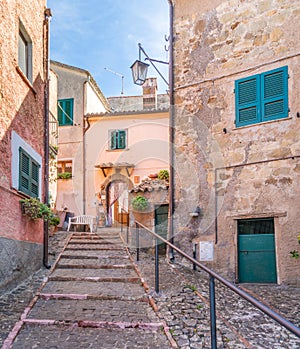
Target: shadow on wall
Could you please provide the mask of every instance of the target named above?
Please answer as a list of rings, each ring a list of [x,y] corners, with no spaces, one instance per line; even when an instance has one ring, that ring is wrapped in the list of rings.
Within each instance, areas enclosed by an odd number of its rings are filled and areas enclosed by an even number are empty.
[[[20,198],[25,198],[19,190],[19,147],[36,162],[39,174],[36,179],[39,190],[38,196],[43,199],[44,143],[44,128],[45,112],[44,99],[45,83],[39,75],[30,87],[21,76],[16,75],[18,82],[14,81],[8,82],[2,95],[1,106],[1,114],[2,124],[0,144],[1,159],[0,164],[0,202],[5,204],[0,206],[0,288],[9,284],[13,285],[18,280],[23,279],[42,265],[43,237],[43,221],[31,221],[21,214]],[[24,95],[24,89],[29,90],[16,111],[16,106],[19,102],[17,97]],[[27,161],[23,170],[30,175],[30,170],[26,167]],[[7,129],[2,125],[8,125]]]

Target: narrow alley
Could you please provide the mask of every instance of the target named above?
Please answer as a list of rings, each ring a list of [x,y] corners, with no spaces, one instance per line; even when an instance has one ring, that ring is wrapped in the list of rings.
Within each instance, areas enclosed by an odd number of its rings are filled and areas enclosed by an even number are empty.
[[[163,330],[165,326],[164,322],[160,321],[150,305],[141,281],[117,232],[109,230],[100,234],[74,233],[70,235],[64,248],[53,267],[50,275],[30,304],[25,310],[20,321],[16,324],[10,335],[4,343],[3,348],[25,349],[38,348],[145,348],[170,348],[171,346]]]
[[[50,238],[50,261],[53,265],[49,273],[45,268],[40,270],[34,278],[30,278],[14,290],[0,297],[0,345],[2,349],[63,348],[79,349],[84,348],[101,348],[105,349],[118,348],[163,348],[206,349],[210,348],[209,308],[208,301],[208,280],[203,272],[195,271],[178,264],[171,265],[166,262],[164,257],[160,258],[160,294],[155,294],[154,263],[154,256],[144,251],[140,251],[140,261],[135,263],[135,250],[126,247],[126,233],[120,234],[119,229],[105,228],[93,233],[78,233],[58,232]],[[281,326],[220,285],[217,285],[217,332],[219,349],[273,348],[280,349],[299,349],[299,339]],[[299,326],[299,288],[276,285],[243,285],[244,289],[298,326]]]

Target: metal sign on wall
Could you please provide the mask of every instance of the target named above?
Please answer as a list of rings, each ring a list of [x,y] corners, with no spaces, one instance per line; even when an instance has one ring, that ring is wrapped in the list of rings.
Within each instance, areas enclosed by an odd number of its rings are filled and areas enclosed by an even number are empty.
[[[199,257],[200,261],[213,261],[214,257],[214,243],[211,241],[200,241],[199,246]]]

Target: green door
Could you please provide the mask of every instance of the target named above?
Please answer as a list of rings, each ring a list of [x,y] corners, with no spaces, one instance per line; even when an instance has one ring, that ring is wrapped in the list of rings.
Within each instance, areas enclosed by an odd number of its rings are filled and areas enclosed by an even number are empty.
[[[162,206],[157,206],[155,209],[155,232],[159,235],[165,239],[167,239],[168,223],[168,210],[169,206],[167,205],[160,205]],[[160,241],[159,244],[159,250],[163,253],[166,249],[166,245]]]
[[[265,219],[238,220],[238,266],[239,282],[244,283],[277,283],[276,264],[275,244],[274,231],[274,222],[273,218],[269,218]]]

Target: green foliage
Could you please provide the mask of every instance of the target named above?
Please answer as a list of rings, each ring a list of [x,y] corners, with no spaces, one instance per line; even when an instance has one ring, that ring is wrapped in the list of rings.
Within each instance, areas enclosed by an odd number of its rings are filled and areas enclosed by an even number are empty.
[[[148,208],[149,204],[149,203],[148,199],[143,196],[139,195],[135,197],[134,198],[132,201],[132,206],[134,210],[140,211],[144,211]]]
[[[40,219],[46,220],[50,223],[49,224],[54,226],[58,225],[60,221],[59,217],[55,215],[53,211],[45,204],[41,203],[37,198],[31,198],[19,200],[22,206],[23,214],[27,216],[28,218],[33,220]]]
[[[163,180],[168,180],[169,178],[169,171],[167,170],[160,170],[158,174],[158,179]]]
[[[72,173],[70,172],[65,172],[61,173],[58,173],[57,176],[58,179],[66,179],[64,180],[72,178]]]
[[[49,225],[53,226],[57,226],[60,222],[60,219],[57,215],[53,214],[52,218],[49,219]]]
[[[297,250],[294,250],[289,252],[290,253],[290,257],[293,258],[297,259],[298,257],[299,259],[300,255],[298,251]]]
[[[186,284],[185,287],[190,289],[194,292],[198,290],[197,289],[196,286],[188,284]]]
[[[290,253],[290,257],[293,258],[298,259],[300,256],[300,255],[299,251],[295,250],[288,252]],[[300,245],[300,235],[297,236],[298,242]]]

